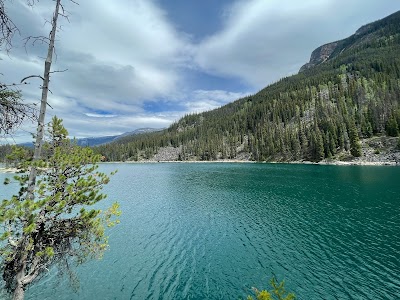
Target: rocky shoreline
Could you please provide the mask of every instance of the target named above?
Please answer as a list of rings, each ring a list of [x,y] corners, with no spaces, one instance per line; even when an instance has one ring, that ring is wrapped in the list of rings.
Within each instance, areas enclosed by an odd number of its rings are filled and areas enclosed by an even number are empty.
[[[279,159],[257,163],[275,163],[298,164],[332,165],[345,166],[357,165],[360,166],[400,166],[400,150],[398,144],[399,138],[383,137],[374,137],[372,138],[361,140],[362,156],[360,157],[352,157],[348,151],[336,154],[336,156],[330,159],[326,159],[319,162],[305,161],[294,161]],[[150,159],[140,159],[137,161],[111,162],[109,163],[256,163],[256,161],[252,160],[250,154],[245,152],[240,152],[241,149],[238,148],[238,155],[233,159],[221,159],[206,161],[196,160],[193,156],[188,160],[181,160],[182,151],[182,147],[164,147],[159,149],[157,153]],[[8,168],[4,165],[0,165],[0,173],[16,173],[18,169],[12,168]]]
[[[163,160],[159,161],[151,160],[131,161],[117,162],[103,162],[100,164],[118,164],[122,163],[137,164],[167,163],[197,163],[201,164],[214,163],[255,163],[278,164],[294,164],[317,165],[324,165],[347,166],[400,166],[400,161],[392,161],[386,159],[382,161],[370,161],[362,159],[356,159],[348,161],[332,160],[324,160],[319,162],[305,161],[291,161],[283,162],[285,161],[276,162],[272,161],[264,162],[260,162],[248,160],[226,159],[221,159],[219,160],[208,161],[190,160],[183,161],[175,160]],[[18,172],[18,170],[14,168],[0,168],[0,173],[8,173],[12,174]]]
[[[305,161],[293,161],[281,158],[272,159],[263,163],[281,163],[304,164],[331,165],[347,166],[348,165],[373,166],[400,166],[400,151],[398,148],[398,138],[384,137],[372,137],[374,138],[365,139],[361,141],[362,154],[361,157],[352,157],[349,151],[336,154],[336,156],[330,159],[326,159],[319,162]],[[202,161],[198,160],[193,157],[187,160],[181,160],[182,151],[182,147],[169,147],[160,148],[156,154],[150,159],[141,159],[138,161],[126,161],[130,163],[168,163],[172,162],[177,163],[219,163],[254,163],[250,153],[241,152],[239,146],[237,150],[238,154],[234,159],[219,159],[207,161]]]

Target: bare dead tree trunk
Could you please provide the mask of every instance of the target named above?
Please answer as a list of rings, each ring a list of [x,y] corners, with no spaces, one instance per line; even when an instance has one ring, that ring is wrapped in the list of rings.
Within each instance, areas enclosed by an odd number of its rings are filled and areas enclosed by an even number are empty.
[[[33,160],[34,162],[40,160],[45,126],[45,117],[46,113],[48,92],[49,90],[50,73],[54,49],[55,40],[57,28],[57,22],[61,4],[61,0],[56,0],[56,4],[52,20],[52,28],[50,34],[48,52],[45,62],[43,79],[41,103],[38,121],[34,155]],[[24,293],[26,286],[38,275],[32,276],[36,273],[30,270],[30,274],[26,274],[27,255],[23,254],[20,260],[20,268],[17,272],[16,277],[16,285],[13,296],[13,300],[24,300]],[[27,198],[34,200],[34,191],[36,183],[37,169],[34,165],[30,171],[28,185]],[[27,246],[27,241],[20,241]],[[27,251],[27,249],[22,249],[22,251]],[[29,236],[25,237],[29,239]]]
[[[61,0],[57,0],[55,9],[52,21],[52,29],[50,35],[48,51],[47,57],[45,61],[43,80],[42,91],[41,103],[38,121],[34,155],[33,157],[33,161],[37,161],[40,160],[43,141],[45,122],[44,124],[47,105],[47,99],[49,88],[50,72],[54,50],[55,39],[57,27],[57,22],[59,14]],[[37,174],[37,167],[32,167],[29,178],[28,187],[28,197],[32,199],[34,198],[33,192],[35,187]]]

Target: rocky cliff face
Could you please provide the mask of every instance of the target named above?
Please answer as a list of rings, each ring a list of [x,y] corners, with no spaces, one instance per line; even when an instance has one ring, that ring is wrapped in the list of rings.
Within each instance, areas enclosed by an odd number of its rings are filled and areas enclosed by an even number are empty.
[[[329,59],[329,58],[336,48],[339,42],[332,42],[319,47],[312,52],[311,56],[310,61],[301,67],[299,72],[301,72],[311,68],[319,64],[324,62]]]
[[[321,46],[314,50],[311,55],[310,61],[301,67],[299,72],[302,72],[322,63],[337,56],[345,50],[351,49],[367,43],[385,35],[392,36],[394,31],[396,34],[395,24],[400,22],[400,11],[385,18],[363,26],[358,29],[355,33],[348,38]]]

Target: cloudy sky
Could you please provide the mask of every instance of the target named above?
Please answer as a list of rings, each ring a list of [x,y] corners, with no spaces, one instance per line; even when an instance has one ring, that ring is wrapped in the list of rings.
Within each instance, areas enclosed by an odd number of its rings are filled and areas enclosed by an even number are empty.
[[[187,113],[198,112],[215,108],[257,91],[283,77],[296,73],[301,66],[308,61],[312,51],[320,45],[347,37],[352,34],[361,26],[400,10],[400,1],[384,0],[201,0],[80,0],[78,5],[64,0],[69,20],[62,20],[56,43],[56,56],[53,70],[69,70],[65,72],[53,74],[50,85],[48,119],[55,115],[62,118],[71,136],[84,137],[114,135],[145,127],[161,128],[166,127]],[[43,74],[43,59],[46,55],[46,45],[28,43],[24,48],[22,38],[29,36],[48,35],[49,25],[46,20],[50,20],[54,2],[49,0],[42,0],[33,7],[26,6],[26,0],[6,1],[8,12],[20,31],[20,35],[15,36],[14,47],[10,53],[0,52],[0,82],[10,83],[18,82],[25,76]],[[38,103],[40,99],[40,81],[32,79],[21,88],[25,101]],[[20,130],[3,142],[13,142],[30,141],[29,133],[34,131],[35,125],[27,122]]]

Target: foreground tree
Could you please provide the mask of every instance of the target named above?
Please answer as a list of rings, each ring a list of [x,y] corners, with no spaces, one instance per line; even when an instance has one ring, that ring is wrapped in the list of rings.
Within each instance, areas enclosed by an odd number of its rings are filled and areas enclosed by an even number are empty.
[[[68,134],[60,119],[53,118],[49,131],[50,139],[49,143],[44,143],[44,137],[47,101],[53,56],[59,15],[65,16],[65,11],[61,0],[55,0],[50,33],[48,37],[34,37],[48,44],[47,56],[45,60],[43,75],[32,75],[22,79],[21,84],[29,78],[35,77],[42,80],[41,88],[42,92],[33,157],[18,164],[22,174],[13,178],[21,184],[20,192],[11,198],[2,202],[0,206],[0,222],[5,226],[1,231],[0,241],[1,269],[7,291],[13,294],[13,299],[23,299],[26,287],[46,273],[50,266],[64,263],[65,267],[73,258],[78,264],[89,258],[99,256],[107,246],[107,240],[104,234],[105,226],[115,225],[110,219],[119,213],[117,203],[103,213],[97,209],[89,209],[89,206],[95,204],[106,197],[101,191],[103,185],[108,183],[109,179],[107,175],[97,171],[100,156],[94,155],[90,149],[77,147],[66,138]],[[3,0],[0,0],[0,46],[5,45],[11,47],[11,37],[17,29],[6,13]],[[10,99],[18,100],[20,94],[4,94]],[[34,4],[35,0],[27,0],[28,4]],[[9,101],[0,103],[0,107],[4,104],[13,103]],[[22,158],[17,152],[13,157]]]
[[[22,169],[22,174],[14,177],[21,185],[19,193],[8,200],[3,200],[0,206],[0,221],[3,225],[0,251],[3,262],[1,268],[7,291],[13,294],[13,299],[23,299],[25,288],[45,273],[53,265],[67,266],[72,260],[80,264],[90,258],[99,257],[107,247],[107,239],[104,233],[107,226],[112,226],[118,222],[113,218],[119,215],[118,204],[114,203],[110,208],[104,211],[89,207],[104,199],[107,195],[100,193],[103,186],[109,182],[109,176],[97,170],[100,159],[100,155],[94,155],[91,149],[78,147],[67,138],[67,131],[62,125],[62,121],[54,117],[49,128],[50,141],[44,145],[47,158],[42,160],[18,162],[18,167]],[[27,187],[29,176],[25,171],[34,166],[40,171],[40,176],[36,187],[33,192],[35,200],[32,200]]]

